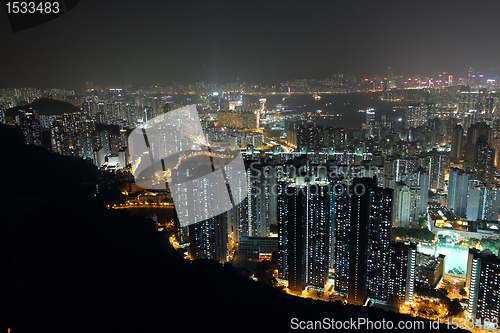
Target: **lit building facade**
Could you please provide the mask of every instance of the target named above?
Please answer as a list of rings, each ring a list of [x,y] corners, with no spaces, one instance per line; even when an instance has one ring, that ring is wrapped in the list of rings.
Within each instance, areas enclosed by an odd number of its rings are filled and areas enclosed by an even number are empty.
[[[279,190],[277,180],[280,167],[276,164],[276,160],[267,160],[265,164],[261,164],[255,161],[250,161],[246,162],[247,170],[247,178],[248,194],[246,200],[248,205],[246,219],[243,228],[248,228],[240,233],[242,235],[256,237],[262,237],[269,236],[271,226],[276,226],[278,213],[277,210],[277,197]]]
[[[446,163],[447,157],[445,153],[438,152],[437,149],[433,149],[433,151],[427,155],[428,161],[428,167],[430,179],[430,188],[435,189],[439,189],[444,190],[445,186],[445,173]]]
[[[470,188],[467,200],[467,207],[466,212],[467,220],[472,221],[482,220],[491,221],[497,221],[499,216],[500,196],[500,190],[488,187],[481,184],[475,186]]]
[[[430,184],[430,176],[428,172],[424,170],[423,171],[419,171],[419,186],[421,190],[419,212],[419,214],[427,214],[428,203]]]
[[[474,162],[474,170],[477,175],[477,179],[487,184],[491,184],[494,180],[493,178],[496,172],[495,165],[495,149],[491,148],[488,141],[487,137],[483,135],[478,138],[476,144],[476,148],[477,146]]]
[[[407,127],[410,128],[415,128],[423,125],[427,122],[428,116],[429,111],[428,113],[429,106],[425,104],[420,104],[422,105],[409,105],[407,111],[406,115]]]
[[[469,184],[470,174],[460,169],[455,168],[451,167],[449,170],[448,191],[447,198],[447,208],[454,211],[456,215],[461,216],[465,216],[467,207],[468,190]]]
[[[500,259],[488,250],[481,252],[475,249],[469,249],[468,265],[467,270],[467,284],[469,288],[469,296],[468,311],[471,318],[475,323],[481,323],[483,327],[484,323],[498,323],[500,311]]]
[[[390,263],[388,268],[387,291],[387,304],[398,308],[403,305],[412,303],[414,295],[414,288],[416,276],[416,265],[417,243],[392,242],[390,245]]]
[[[314,175],[307,175],[308,169],[298,169],[307,172],[303,177],[300,172],[296,173],[294,168],[289,178],[283,178],[281,182],[281,190],[278,196],[278,238],[279,242],[278,259],[278,277],[288,280],[288,288],[293,290],[300,291],[304,290],[306,286],[323,289],[328,281],[329,258],[330,212],[330,192],[329,183],[316,179]]]
[[[227,261],[228,242],[227,217],[227,213],[223,213],[219,215],[198,223],[192,224],[188,226],[190,243],[189,252],[191,259],[211,259],[223,263]]]
[[[337,291],[347,297],[349,302],[355,304],[363,304],[368,297],[382,301],[386,301],[387,293],[388,268],[390,252],[390,236],[392,213],[392,202],[393,190],[377,188],[376,179],[368,178],[354,178],[350,196],[347,188],[340,194],[336,194],[334,212],[334,219],[335,277],[334,284]]]
[[[394,212],[392,219],[393,226],[397,227],[410,228],[410,209],[411,195],[409,187],[402,183],[396,183],[394,190],[393,210]]]
[[[462,146],[463,138],[463,132],[464,134],[463,128],[461,125],[457,125],[453,128],[452,133],[451,144],[450,161],[453,162],[459,162],[462,158],[462,152],[463,144]]]
[[[23,134],[25,139],[25,143],[29,145],[33,145],[40,146],[42,145],[42,130],[41,126],[40,121],[37,114],[35,110],[28,110],[30,111],[25,111],[21,113],[20,119],[20,123]]]
[[[219,127],[225,127],[237,129],[255,129],[259,128],[259,112],[251,110],[243,110],[239,109],[237,110],[221,110],[217,112],[217,116],[218,122]]]

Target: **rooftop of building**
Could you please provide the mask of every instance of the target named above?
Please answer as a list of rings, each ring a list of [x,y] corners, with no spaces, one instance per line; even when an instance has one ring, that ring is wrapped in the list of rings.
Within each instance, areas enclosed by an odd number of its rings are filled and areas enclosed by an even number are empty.
[[[435,256],[419,253],[417,255],[417,263],[416,261],[417,266],[421,269],[430,270],[435,270],[440,266],[442,261],[444,261],[445,256],[441,254],[437,257],[433,257]]]

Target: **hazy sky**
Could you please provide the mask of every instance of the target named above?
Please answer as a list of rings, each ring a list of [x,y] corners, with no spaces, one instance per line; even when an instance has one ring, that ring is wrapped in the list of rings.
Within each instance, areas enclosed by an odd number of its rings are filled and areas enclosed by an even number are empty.
[[[484,69],[500,67],[500,1],[354,1],[304,1],[300,6],[293,1],[175,1],[80,0],[79,4],[65,15],[45,24],[22,32],[12,33],[3,6],[0,11],[0,88],[23,86],[80,88],[87,80],[98,84],[133,84],[146,86],[174,81],[193,83],[197,81],[225,83],[236,81],[237,77],[246,82],[274,84],[297,78],[325,78],[337,73],[368,75],[387,72],[387,67],[391,66],[396,74],[431,74],[438,71],[445,71],[460,76],[471,66]]]

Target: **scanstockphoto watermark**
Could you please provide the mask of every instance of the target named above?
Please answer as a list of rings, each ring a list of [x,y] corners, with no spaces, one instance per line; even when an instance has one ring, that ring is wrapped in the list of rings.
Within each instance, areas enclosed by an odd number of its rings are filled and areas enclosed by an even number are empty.
[[[276,195],[295,196],[301,191],[303,195],[316,196],[325,194],[339,196],[346,195],[350,197],[353,196],[363,196],[366,192],[366,188],[364,184],[360,183],[354,185],[350,184],[339,183],[331,184],[323,182],[298,184],[296,183],[281,183],[277,183],[264,186],[270,194]],[[253,182],[250,182],[250,193],[254,195],[261,195],[263,191],[262,187]],[[293,191],[289,191],[289,189],[293,189]]]
[[[255,161],[250,164],[250,168],[252,171],[253,177],[260,177],[264,173],[270,176],[273,176],[277,178],[283,178],[291,176],[289,175],[294,175],[298,177],[305,177],[313,175],[317,178],[328,177],[329,179],[342,178],[359,178],[378,174],[383,171],[376,166],[350,165],[310,165],[308,160],[305,165],[296,165],[292,164],[287,166],[281,165],[272,166],[268,165],[263,165]]]
[[[264,189],[274,195],[289,195],[288,188],[294,188],[298,191],[306,192],[312,195],[324,194],[326,192],[331,195],[363,196],[367,189],[363,183],[353,184],[341,181],[349,177],[367,177],[371,178],[379,169],[375,167],[368,167],[358,166],[345,168],[334,166],[335,167],[318,166],[311,169],[301,166],[290,165],[286,167],[280,165],[271,167],[267,165],[263,166],[257,162],[250,163],[250,171],[248,182],[252,194],[260,195]],[[356,170],[356,172],[349,172],[349,170]],[[274,178],[273,182],[269,181]]]
[[[353,318],[340,320],[332,318],[324,318],[321,320],[302,320],[298,318],[292,318],[290,324],[290,328],[294,330],[375,330],[422,330],[426,329],[430,330],[435,329],[439,329],[439,322],[430,322],[426,324],[424,321],[414,320],[416,321],[399,321],[395,322],[391,320],[387,320],[383,318],[380,320],[372,320],[368,318]]]
[[[169,190],[176,210],[180,226],[184,227],[216,216],[229,210],[247,197],[247,187],[244,161],[240,151],[230,151],[229,149],[210,145],[207,141],[197,112],[196,105],[192,104],[157,116],[136,127],[129,135],[128,142],[132,164],[132,171],[137,186],[150,190]],[[158,176],[164,174],[164,179]]]

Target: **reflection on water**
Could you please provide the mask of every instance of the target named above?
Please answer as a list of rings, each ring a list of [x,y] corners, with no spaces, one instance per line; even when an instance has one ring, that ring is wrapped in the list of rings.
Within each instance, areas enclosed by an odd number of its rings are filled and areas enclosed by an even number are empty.
[[[264,96],[267,100],[267,110],[273,110],[283,108],[291,111],[316,113],[318,110],[322,110],[322,114],[339,115],[343,116],[335,119],[334,127],[360,127],[366,120],[366,114],[357,111],[371,108],[375,109],[376,115],[376,120],[381,120],[381,115],[384,113],[391,115],[401,114],[400,110],[392,111],[401,103],[382,101],[379,99],[381,92],[376,93],[360,93],[338,94],[325,94],[321,95],[321,99],[315,99],[313,94],[294,94],[285,96],[281,94],[247,95],[243,95],[243,99],[247,99],[252,107],[258,107],[260,98]],[[207,100],[201,99],[196,95],[186,95],[181,94],[173,96],[173,102],[182,104],[199,103]],[[190,101],[186,101],[189,97]]]
[[[460,268],[466,272],[467,268],[468,248],[459,247],[458,245],[446,245],[442,244],[436,245],[426,245],[418,244],[417,251],[425,254],[437,256],[437,255],[441,254],[445,255],[444,268],[444,273],[448,275],[448,271],[454,268]]]

